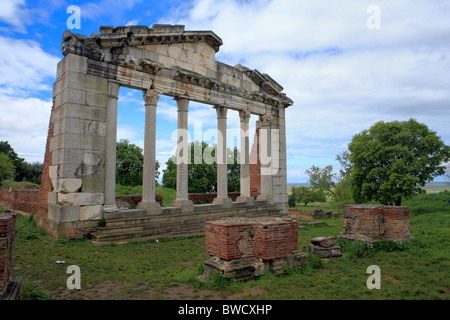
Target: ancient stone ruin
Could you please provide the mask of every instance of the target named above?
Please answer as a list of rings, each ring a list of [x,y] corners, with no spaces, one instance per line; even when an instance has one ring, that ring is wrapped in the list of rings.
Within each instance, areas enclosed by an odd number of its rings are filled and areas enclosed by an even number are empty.
[[[309,248],[312,253],[322,258],[338,257],[342,256],[342,248],[339,246],[335,246],[338,237],[332,236],[330,237],[318,237],[311,239],[311,244]]]
[[[53,92],[54,103],[52,108],[41,189],[44,208],[34,215],[38,224],[45,227],[53,237],[82,237],[99,219],[111,220],[115,218],[125,218],[126,214],[118,209],[115,200],[117,119],[118,98],[120,86],[141,90],[145,104],[145,135],[143,185],[142,199],[133,215],[142,217],[176,215],[197,215],[206,211],[215,212],[222,211],[217,217],[249,214],[246,209],[261,206],[270,206],[257,212],[263,217],[276,209],[279,216],[287,216],[285,109],[294,103],[282,92],[284,88],[268,75],[241,65],[229,66],[214,59],[223,41],[212,31],[187,31],[183,25],[154,25],[150,28],[142,26],[100,27],[100,33],[88,37],[65,31],[61,46],[64,57],[58,65]],[[217,195],[212,206],[197,208],[188,197],[187,164],[187,133],[190,100],[210,105],[216,110],[218,131],[217,152]],[[177,182],[177,197],[170,208],[162,208],[155,198],[154,168],[156,148],[156,110],[160,95],[172,96],[178,105]],[[239,112],[241,128],[241,184],[240,197],[234,202],[227,196],[226,139],[227,116],[228,112]],[[249,156],[249,120],[251,114],[259,116],[258,126],[259,130],[260,189],[257,201],[251,196]],[[178,220],[174,219],[165,232],[172,232],[177,227],[189,218],[184,216]],[[196,222],[197,227],[208,218],[199,216]],[[134,237],[158,235],[154,234],[133,234]],[[123,231],[123,238],[132,231]]]
[[[204,277],[208,277],[211,273],[218,272],[227,278],[232,278],[242,280],[252,279],[259,276],[266,270],[271,270],[278,274],[283,273],[283,264],[291,265],[305,262],[306,256],[298,252],[298,226],[295,220],[287,218],[225,218],[205,223],[205,240],[206,252],[213,257],[204,262],[205,272]]]
[[[21,282],[17,280],[12,279],[13,271],[14,244],[15,242],[15,229],[17,213],[7,213],[3,214],[0,214],[0,300],[14,300],[19,298],[21,291]]]
[[[361,205],[344,205],[342,214],[343,216],[343,229],[340,235],[341,238],[352,241],[355,240],[364,242],[370,244],[378,240],[391,240],[397,242],[409,241],[414,239],[410,234],[410,229],[409,208],[400,206]]]

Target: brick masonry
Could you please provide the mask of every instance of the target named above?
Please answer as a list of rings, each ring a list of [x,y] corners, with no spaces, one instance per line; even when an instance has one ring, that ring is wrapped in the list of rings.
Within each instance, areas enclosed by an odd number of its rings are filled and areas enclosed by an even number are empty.
[[[205,224],[205,245],[207,254],[218,257],[225,260],[230,260],[242,258],[255,257],[265,260],[281,259],[289,256],[293,253],[298,250],[298,226],[295,220],[287,218],[226,218],[213,221],[207,221]]]
[[[15,226],[17,214],[15,213],[8,213],[6,214],[1,214],[0,217],[0,297],[4,294],[10,281],[12,276],[13,264],[13,255],[15,236]]]
[[[406,241],[411,239],[410,230],[409,207],[398,206],[357,205],[356,205],[345,205],[343,208],[343,230],[340,237],[371,242],[384,239],[399,242]]]
[[[251,150],[249,160],[250,158],[250,192],[252,196],[257,196],[260,194],[261,182],[261,164],[258,157],[259,153],[259,122],[257,122],[257,126],[254,137],[254,142]]]

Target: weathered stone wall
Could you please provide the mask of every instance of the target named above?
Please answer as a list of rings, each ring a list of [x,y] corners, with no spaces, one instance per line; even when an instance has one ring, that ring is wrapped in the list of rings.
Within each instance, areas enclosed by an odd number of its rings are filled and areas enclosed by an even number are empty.
[[[13,256],[15,236],[15,226],[17,214],[15,213],[8,213],[6,214],[0,214],[0,297],[2,296],[7,288],[8,284],[11,280],[13,268]]]
[[[411,237],[410,232],[409,207],[389,206],[367,205],[345,205],[343,208],[343,230],[340,237],[369,242],[371,242],[383,239],[387,240],[391,240],[399,242],[409,240]]]

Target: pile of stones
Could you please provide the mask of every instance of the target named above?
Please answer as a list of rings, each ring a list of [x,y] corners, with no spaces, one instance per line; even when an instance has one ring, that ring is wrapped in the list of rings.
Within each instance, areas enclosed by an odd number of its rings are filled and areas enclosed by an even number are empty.
[[[335,244],[337,240],[336,236],[332,236],[330,237],[318,237],[311,239],[311,244],[309,248],[312,253],[322,258],[338,257],[342,256],[342,249],[340,246],[336,246]]]

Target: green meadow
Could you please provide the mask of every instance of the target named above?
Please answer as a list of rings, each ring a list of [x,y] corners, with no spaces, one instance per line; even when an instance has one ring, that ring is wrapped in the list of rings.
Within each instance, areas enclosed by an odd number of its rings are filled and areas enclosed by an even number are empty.
[[[90,239],[76,240],[53,240],[41,229],[36,226],[32,215],[18,217],[16,231],[13,278],[23,280],[23,300],[51,299],[129,299],[146,300],[213,299],[330,300],[342,299],[371,300],[438,300],[448,300],[450,296],[449,258],[450,212],[450,191],[434,194],[422,194],[404,202],[411,210],[411,233],[415,241],[402,244],[381,241],[371,249],[359,243],[344,243],[338,240],[343,249],[343,256],[339,258],[321,259],[314,256],[307,250],[311,239],[320,236],[336,236],[342,229],[342,218],[323,218],[327,225],[307,225],[299,228],[299,251],[308,254],[308,262],[299,268],[286,268],[283,276],[267,272],[259,278],[245,283],[228,280],[217,274],[205,283],[198,280],[197,276],[203,272],[203,262],[210,257],[205,252],[204,237],[165,239],[101,246],[93,245]],[[381,272],[381,288],[369,290],[365,284],[368,278],[367,267],[377,265]],[[69,276],[66,269],[71,265],[79,266],[81,273],[81,289],[68,289],[66,283]],[[316,203],[306,207],[300,206],[296,208],[308,214],[315,208],[339,212],[345,203]]]

